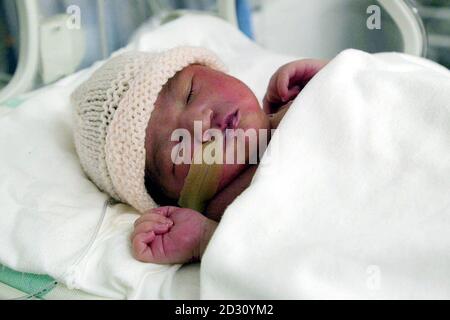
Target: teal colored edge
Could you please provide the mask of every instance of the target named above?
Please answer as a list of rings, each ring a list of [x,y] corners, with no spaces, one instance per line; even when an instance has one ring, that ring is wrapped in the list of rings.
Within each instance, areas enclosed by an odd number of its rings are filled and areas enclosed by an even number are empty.
[[[16,98],[12,98],[3,102],[2,102],[0,106],[6,107],[9,108],[16,108],[20,106],[25,100],[25,99],[17,97]]]
[[[11,287],[30,295],[32,295],[37,298],[44,298],[50,291],[54,289],[57,283],[52,277],[45,275],[39,275],[35,274],[25,273],[18,272],[6,267],[7,266],[0,265],[0,282],[1,282]]]

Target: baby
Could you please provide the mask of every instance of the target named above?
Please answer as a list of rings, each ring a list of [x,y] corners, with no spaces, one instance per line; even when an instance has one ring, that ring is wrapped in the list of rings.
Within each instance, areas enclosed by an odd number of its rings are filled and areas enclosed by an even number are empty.
[[[253,92],[242,82],[226,73],[223,65],[215,54],[203,48],[189,47],[179,47],[160,53],[129,52],[111,59],[78,88],[71,97],[75,108],[75,140],[77,152],[84,170],[93,182],[101,189],[117,200],[131,205],[143,214],[136,222],[132,240],[133,254],[139,261],[164,264],[192,262],[201,258],[227,206],[244,190],[249,186],[258,164],[248,161],[257,151],[252,149],[246,135],[244,141],[244,162],[225,162],[218,165],[177,161],[180,145],[184,143],[183,157],[190,160],[194,158],[196,150],[204,150],[212,143],[222,143],[223,149],[230,148],[230,133],[237,130],[262,132],[267,131],[269,141],[271,130],[276,129],[291,103],[313,76],[327,64],[323,60],[298,60],[283,66],[275,73],[270,81],[262,110]],[[233,160],[239,146],[231,144]],[[193,138],[173,134],[180,131]],[[223,134],[213,136],[214,131]],[[257,147],[261,138],[257,135]]]

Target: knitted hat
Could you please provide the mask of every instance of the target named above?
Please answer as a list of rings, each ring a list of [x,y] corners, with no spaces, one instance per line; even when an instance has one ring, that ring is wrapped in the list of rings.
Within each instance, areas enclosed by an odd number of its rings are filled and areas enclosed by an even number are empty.
[[[117,200],[129,204],[142,213],[157,206],[146,190],[145,183],[146,149],[145,151],[146,129],[159,94],[163,87],[175,74],[191,64],[201,64],[220,71],[225,71],[225,67],[216,55],[207,49],[196,47],[178,47],[159,53],[129,52],[111,59],[98,70],[72,94],[72,103],[75,108],[75,119],[74,134],[76,149],[84,170],[92,181],[101,189]]]

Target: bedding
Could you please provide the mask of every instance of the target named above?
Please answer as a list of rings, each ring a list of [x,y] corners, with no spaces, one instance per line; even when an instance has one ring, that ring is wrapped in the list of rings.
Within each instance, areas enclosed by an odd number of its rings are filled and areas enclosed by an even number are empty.
[[[339,55],[310,82],[293,103],[273,139],[250,187],[230,205],[212,239],[202,260],[200,294],[203,299],[450,299],[450,71],[427,60],[395,53],[371,54],[348,49]]]
[[[101,62],[88,69],[75,74],[52,85],[7,102],[0,110],[0,211],[0,264],[17,271],[50,276],[62,286],[83,291],[91,295],[117,299],[199,299],[199,264],[163,266],[138,262],[131,255],[129,237],[138,214],[133,208],[125,205],[110,203],[107,196],[96,188],[83,173],[76,155],[72,138],[72,120],[69,99],[71,92],[99,66]],[[291,58],[285,56],[270,54],[254,44],[236,29],[224,21],[214,17],[193,15],[181,18],[154,30],[152,25],[143,27],[124,50],[134,50],[152,51],[182,45],[204,46],[215,51],[230,67],[230,73],[247,82],[261,100],[268,80],[276,68]],[[225,39],[219,38],[216,34],[227,34]]]
[[[24,273],[17,272],[6,267],[0,265],[0,300],[9,300],[13,299],[28,300],[32,299],[45,300],[59,300],[63,299],[78,300],[100,300],[105,298],[94,296],[78,290],[70,290],[65,286],[57,282],[49,276]]]
[[[0,135],[6,138],[0,139],[0,263],[17,271],[48,275],[59,283],[57,287],[81,290],[89,295],[117,299],[280,298],[357,298],[450,297],[449,276],[449,175],[449,71],[424,60],[397,54],[370,55],[351,50],[343,53],[321,72],[303,91],[282,123],[250,188],[230,206],[208,248],[200,271],[198,264],[165,266],[140,263],[131,257],[129,237],[138,214],[129,206],[113,203],[88,180],[81,170],[72,142],[70,95],[74,88],[91,74],[101,63],[10,103],[8,111],[0,113]],[[279,66],[296,58],[271,53],[258,47],[233,27],[220,19],[206,16],[186,16],[152,31],[152,26],[144,26],[124,50],[160,50],[178,45],[200,45],[215,51],[230,66],[230,73],[248,84],[261,101],[270,76]]]

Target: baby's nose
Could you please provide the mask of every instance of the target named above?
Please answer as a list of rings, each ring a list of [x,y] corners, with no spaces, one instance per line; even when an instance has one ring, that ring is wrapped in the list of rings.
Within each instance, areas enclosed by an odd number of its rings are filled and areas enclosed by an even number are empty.
[[[211,128],[212,124],[212,121],[214,113],[211,109],[205,109],[202,114],[203,118],[202,120],[203,124],[202,125],[203,131],[205,131]]]
[[[193,117],[191,117],[187,120],[191,123],[189,123],[189,126],[195,136],[196,140],[201,142],[208,141],[208,139],[207,134],[205,134],[208,129],[211,129],[212,120],[213,116],[213,111],[209,109],[206,109],[199,113]]]

